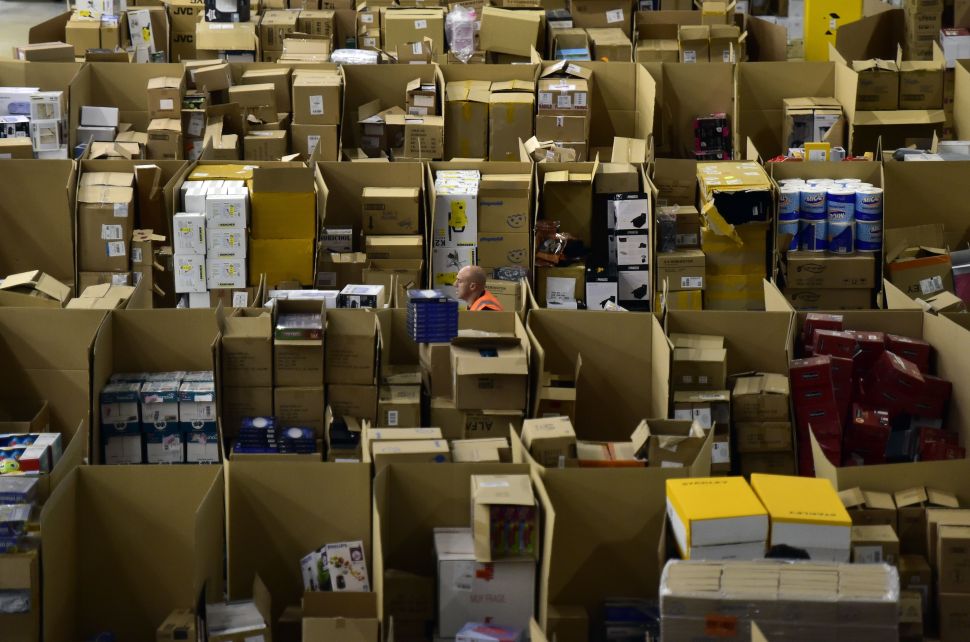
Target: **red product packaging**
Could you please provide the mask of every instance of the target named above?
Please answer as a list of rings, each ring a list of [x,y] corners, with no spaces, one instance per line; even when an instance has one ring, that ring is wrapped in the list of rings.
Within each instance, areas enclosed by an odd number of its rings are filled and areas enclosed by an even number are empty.
[[[922,394],[925,387],[925,381],[917,366],[912,362],[888,350],[879,357],[871,372],[872,388],[887,388],[901,397],[909,397],[915,400]]]
[[[793,391],[804,388],[823,388],[832,386],[832,366],[830,357],[825,356],[793,360],[790,365],[790,386]]]
[[[853,359],[831,356],[833,385],[836,402],[840,412],[840,416],[844,422],[848,415],[851,404],[853,392]]]
[[[861,375],[869,371],[879,357],[886,349],[885,345],[886,341],[885,334],[881,332],[859,331],[849,331],[854,337],[858,346],[858,351],[854,358],[856,371]]]
[[[915,414],[921,417],[932,419],[943,419],[946,407],[952,393],[952,382],[935,376],[923,374],[924,384],[923,393],[916,401]]]
[[[852,410],[852,421],[847,425],[844,439],[845,463],[850,463],[854,465],[869,465],[885,463],[886,459],[886,451],[891,431],[889,416],[888,412],[870,408],[854,403]]]
[[[843,315],[837,315],[818,313],[808,313],[805,318],[803,325],[803,331],[802,335],[804,344],[812,344],[815,330],[830,330],[839,331],[844,330],[844,319]]]
[[[843,331],[821,330],[815,330],[813,337],[813,356],[829,355],[852,359],[858,348],[855,338],[851,333]]]
[[[936,428],[920,428],[917,445],[918,459],[922,461],[928,461],[950,459],[961,459],[965,457],[965,449],[956,444],[957,436]]]
[[[851,423],[854,428],[873,429],[890,428],[890,417],[887,411],[874,408],[857,403],[852,405],[852,416]]]
[[[932,347],[926,342],[918,339],[890,334],[886,334],[886,349],[915,364],[921,373],[928,373],[930,370],[930,360],[932,351]]]

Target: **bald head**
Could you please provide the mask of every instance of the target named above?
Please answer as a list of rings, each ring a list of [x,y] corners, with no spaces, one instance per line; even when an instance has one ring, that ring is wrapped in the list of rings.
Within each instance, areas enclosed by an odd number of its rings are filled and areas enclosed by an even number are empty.
[[[464,301],[470,304],[479,298],[484,291],[487,277],[485,271],[480,266],[466,266],[461,269],[457,275],[455,284],[458,297]]]

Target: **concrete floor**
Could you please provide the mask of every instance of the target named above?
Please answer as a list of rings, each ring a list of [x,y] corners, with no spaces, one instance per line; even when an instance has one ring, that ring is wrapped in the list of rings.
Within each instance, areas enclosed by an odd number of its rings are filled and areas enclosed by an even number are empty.
[[[13,47],[27,43],[28,39],[28,29],[33,26],[65,11],[65,3],[61,0],[56,1],[48,0],[0,0],[0,59],[11,59]]]

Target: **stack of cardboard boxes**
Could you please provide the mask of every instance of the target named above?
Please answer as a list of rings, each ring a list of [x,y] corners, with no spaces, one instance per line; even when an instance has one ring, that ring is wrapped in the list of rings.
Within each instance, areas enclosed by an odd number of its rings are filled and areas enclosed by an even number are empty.
[[[771,373],[760,373],[752,376],[743,376],[736,379],[731,395],[733,424],[741,474],[759,473],[782,474],[795,474],[795,466],[793,432],[790,417],[789,381],[786,375]]]
[[[107,282],[116,285],[131,285],[131,242],[136,214],[133,184],[134,174],[111,172],[89,172],[81,176],[78,193],[78,266],[80,283],[89,284]]]
[[[702,210],[701,248],[705,256],[706,274],[704,296],[705,309],[736,310],[763,310],[763,297],[760,284],[768,273],[768,242],[773,210],[773,192],[771,183],[760,164],[752,162],[722,162],[718,163],[698,163],[697,168]]]
[[[944,5],[943,0],[907,0],[903,3],[905,19],[905,33],[904,52],[907,60],[932,60],[934,42],[938,41],[940,35]]]
[[[312,429],[319,439],[324,436],[324,411],[325,355],[327,320],[323,303],[319,300],[277,300],[274,310],[273,361],[273,415],[281,425],[305,427]],[[266,321],[238,324],[245,325],[254,331],[261,330]],[[253,383],[266,383],[266,377],[261,377]]]
[[[170,27],[169,54],[171,62],[177,62],[196,59],[196,51],[195,40],[197,23],[201,21],[205,7],[204,3],[191,0],[172,0],[167,3],[168,19]]]
[[[539,82],[535,134],[540,141],[553,141],[559,146],[574,149],[577,153],[576,161],[585,161],[588,156],[588,144],[591,110],[590,99],[592,95],[592,71],[567,61],[563,61],[549,67],[543,71]]]
[[[291,129],[292,151],[309,160],[338,160],[339,135],[338,131],[342,107],[342,78],[339,73],[321,70],[298,70],[293,74],[292,85],[292,111],[293,115]]]
[[[478,208],[481,173],[477,170],[441,170],[436,173],[434,189],[434,207],[432,223],[432,254],[433,286],[454,295],[456,274],[464,267],[478,264],[479,213]]]
[[[234,439],[244,417],[260,417],[271,416],[274,412],[273,393],[274,387],[273,323],[270,311],[239,309],[223,319],[221,356],[222,362],[222,427],[227,438]]]
[[[533,82],[521,80],[492,82],[489,100],[488,159],[495,161],[520,161],[519,140],[525,141],[532,137],[534,130],[533,120],[535,99],[535,86]]]
[[[327,401],[334,417],[347,417],[376,424],[378,419],[378,391],[377,380],[381,346],[379,324],[374,310],[359,309],[327,310],[327,346],[325,358],[326,369]]]
[[[230,62],[258,62],[259,39],[257,32],[257,21],[252,20],[251,6],[249,0],[236,0],[223,3],[206,2],[203,21],[196,23],[196,58],[202,60],[218,58]]]
[[[362,229],[365,238],[409,238],[416,242],[424,239],[421,235],[424,227],[422,223],[421,190],[417,187],[363,187],[361,195],[362,210],[361,215]],[[397,275],[399,288],[420,286],[424,263],[419,259],[384,259],[368,261],[366,269],[361,270],[361,282],[373,285],[391,285],[388,273]],[[388,299],[393,297],[389,286],[386,291]],[[340,250],[351,250],[345,246]],[[340,231],[333,228],[327,231]],[[353,233],[350,228],[346,232]]]
[[[674,417],[679,420],[689,420],[697,423],[706,431],[715,430],[714,445],[712,452],[712,472],[730,473],[732,461],[730,448],[731,394],[727,387],[727,353],[722,336],[671,333],[670,340],[674,348],[670,382],[674,403]]]
[[[266,282],[272,286],[285,280],[310,286],[313,282],[315,241],[317,233],[316,198],[313,169],[300,167],[258,167],[252,170],[252,240],[250,250],[250,285],[258,285],[261,274],[266,274]]]

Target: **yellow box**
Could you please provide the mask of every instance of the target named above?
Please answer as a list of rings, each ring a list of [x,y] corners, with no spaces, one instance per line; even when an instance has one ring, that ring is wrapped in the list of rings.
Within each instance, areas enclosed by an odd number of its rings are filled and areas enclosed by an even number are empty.
[[[804,35],[804,49],[805,59],[809,61],[829,61],[829,44],[835,45],[838,28],[852,22],[862,19],[862,0],[805,0]]]
[[[308,168],[286,167],[263,167],[254,169],[252,185],[252,231],[251,235],[253,239],[313,239],[316,235],[316,197],[314,191],[313,170]]]
[[[303,286],[313,285],[314,257],[314,239],[254,239],[250,241],[249,257],[250,265],[250,286],[259,285],[260,275],[266,273],[266,284],[274,284],[284,281],[299,281]]]

